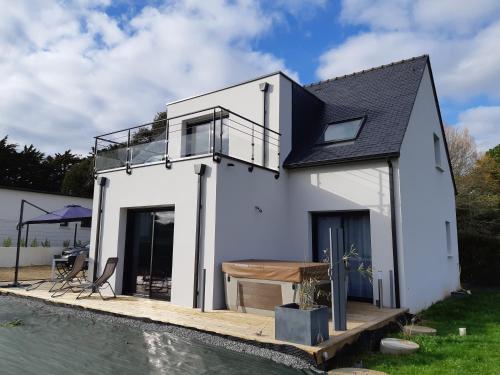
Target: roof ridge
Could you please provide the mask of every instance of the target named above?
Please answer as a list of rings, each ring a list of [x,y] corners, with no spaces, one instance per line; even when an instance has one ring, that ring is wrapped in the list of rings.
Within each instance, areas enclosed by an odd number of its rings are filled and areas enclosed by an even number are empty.
[[[412,61],[426,57],[426,58],[430,58],[428,54],[422,54],[424,55],[417,56],[386,64],[355,72],[341,76],[339,76],[332,78],[311,83],[302,86],[306,88],[314,86],[333,81],[340,79],[349,77],[362,74],[376,70],[384,69],[385,68],[396,65]]]

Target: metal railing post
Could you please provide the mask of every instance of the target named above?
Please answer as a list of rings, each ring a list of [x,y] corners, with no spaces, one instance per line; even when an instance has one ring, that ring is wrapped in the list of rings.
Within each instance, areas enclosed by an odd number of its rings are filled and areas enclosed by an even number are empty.
[[[126,173],[130,175],[131,174],[130,165],[131,154],[130,149],[130,128],[128,131],[127,143],[126,154]]]
[[[250,124],[252,124],[251,141],[251,166],[248,168],[249,172],[252,172],[254,168],[255,160],[255,147],[254,149],[255,143],[255,127],[253,123]]]
[[[223,111],[221,108],[220,113],[220,141],[219,150],[219,154],[222,154],[223,152],[223,116]]]
[[[166,119],[166,130],[165,149],[165,166],[167,169],[171,169],[172,165],[169,159],[169,138],[170,140],[169,133],[169,119]]]
[[[278,134],[277,137],[277,162],[278,160],[277,167],[277,173],[275,174],[275,178],[278,179],[280,175],[280,151],[281,139],[281,135]]]
[[[95,136],[94,154],[94,159],[93,176],[95,180],[97,177],[97,156],[98,138],[96,137]]]
[[[211,145],[212,151],[212,156],[214,161],[217,161],[216,156],[215,146],[216,122],[216,108],[213,109],[212,122],[213,125],[212,130],[212,135],[211,133],[212,139]]]

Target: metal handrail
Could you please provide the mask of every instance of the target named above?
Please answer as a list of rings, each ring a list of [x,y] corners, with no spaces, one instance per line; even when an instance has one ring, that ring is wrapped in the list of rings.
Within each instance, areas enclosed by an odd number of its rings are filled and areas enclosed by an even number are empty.
[[[166,168],[170,168],[171,163],[169,159],[169,149],[170,133],[180,131],[181,129],[172,130],[172,128],[181,125],[183,121],[174,124],[172,120],[187,117],[205,112],[207,115],[212,117],[213,126],[211,138],[211,149],[209,152],[212,154],[214,161],[220,161],[219,155],[224,155],[223,146],[223,131],[224,127],[231,128],[251,137],[250,143],[251,149],[251,167],[249,170],[253,169],[253,165],[268,169],[264,160],[262,165],[259,163],[255,164],[255,141],[259,140],[277,148],[278,161],[280,154],[280,139],[281,133],[266,127],[248,118],[219,105],[211,107],[157,120],[139,125],[95,136],[94,163],[94,171],[97,172],[96,158],[99,152],[98,147],[100,141],[112,144],[118,145],[122,144],[126,150],[126,159],[124,167],[129,175],[131,172],[131,149],[133,146],[131,143],[131,131],[155,125],[159,123],[164,124],[165,128],[165,137],[164,160]],[[245,129],[240,129],[229,124],[223,124],[226,118],[231,122],[233,122]],[[259,137],[266,133],[271,133],[275,138]],[[110,137],[111,139],[104,138],[118,133],[126,133],[120,136]],[[219,134],[216,135],[217,121],[220,121],[220,125]],[[279,174],[280,164],[278,163],[277,169],[272,169]],[[117,142],[120,138],[125,138],[123,142]],[[231,118],[229,114],[233,115],[239,119]],[[162,134],[163,130],[157,134]],[[219,142],[217,146],[216,138]],[[274,144],[272,141],[278,141]]]
[[[226,108],[221,106],[214,106],[207,108],[203,109],[194,111],[171,117],[142,124],[131,127],[125,128],[115,131],[99,135],[94,137],[94,138],[103,140],[107,141],[106,139],[102,139],[102,137],[126,131],[144,127],[150,125],[157,123],[169,121],[171,120],[188,116],[202,112],[205,112],[214,110],[219,109],[234,115],[257,126],[266,130],[266,132],[271,132],[279,136],[282,134],[272,129],[267,128],[260,124],[248,118]]]

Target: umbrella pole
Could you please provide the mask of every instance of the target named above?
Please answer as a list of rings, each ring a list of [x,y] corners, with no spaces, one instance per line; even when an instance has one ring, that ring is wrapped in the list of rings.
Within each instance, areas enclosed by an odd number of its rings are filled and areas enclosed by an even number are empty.
[[[77,230],[78,225],[76,222],[75,225],[74,236],[73,247],[76,247]]]
[[[12,286],[18,286],[18,279],[19,259],[20,255],[21,235],[22,229],[23,215],[25,199],[21,200],[21,206],[20,210],[19,221],[17,226],[18,234],[17,238],[16,259],[15,266],[14,281]]]
[[[29,224],[26,224],[26,228],[25,241],[25,247],[28,247],[28,240],[29,228]]]

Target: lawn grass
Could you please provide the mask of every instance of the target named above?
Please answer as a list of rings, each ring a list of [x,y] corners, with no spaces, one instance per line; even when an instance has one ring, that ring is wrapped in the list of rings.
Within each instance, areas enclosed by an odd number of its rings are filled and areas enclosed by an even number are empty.
[[[364,367],[393,374],[413,374],[417,375],[436,374],[484,374],[500,375],[500,288],[492,289],[472,290],[472,295],[460,298],[450,298],[434,305],[420,314],[422,325],[429,326],[437,329],[437,336],[415,336],[410,339],[416,342],[421,346],[419,352],[408,356],[394,356],[371,352],[365,352],[349,358],[353,363],[361,360]],[[467,336],[461,338],[458,334],[458,327],[467,327]],[[389,336],[404,338],[402,334],[393,334]]]

